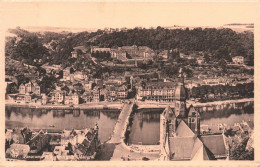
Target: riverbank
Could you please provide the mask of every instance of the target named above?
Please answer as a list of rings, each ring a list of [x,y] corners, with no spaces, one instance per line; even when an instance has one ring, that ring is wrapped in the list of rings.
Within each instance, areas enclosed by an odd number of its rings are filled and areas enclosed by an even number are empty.
[[[29,104],[23,104],[14,102],[10,102],[6,101],[5,104],[6,106],[19,107],[37,108],[38,109],[66,109],[70,110],[71,109],[75,110],[80,109],[117,109],[121,110],[123,106],[123,103],[117,102],[99,102],[75,105],[72,106],[68,105],[63,105],[48,104],[44,105],[28,103]]]
[[[188,108],[191,104],[195,107],[202,107],[218,105],[229,104],[236,103],[253,102],[254,102],[254,98],[247,98],[243,99],[238,99],[232,100],[218,101],[203,103],[191,101],[187,101],[187,106]],[[141,101],[137,101],[136,103],[138,107],[138,109],[153,108],[167,108],[165,107],[169,106],[174,108],[175,106],[174,102],[165,102],[147,101],[143,102]]]
[[[61,104],[63,105],[52,104],[48,104],[44,105],[32,103],[18,103],[11,101],[7,101],[6,99],[5,104],[6,106],[19,107],[25,107],[43,109],[119,109],[121,110],[124,104],[125,103],[117,102],[103,102],[105,101],[99,102],[94,102],[81,104],[77,105],[72,105],[74,106],[69,105]],[[203,103],[191,101],[187,101],[187,106],[188,108],[191,104],[195,107],[201,107],[218,105],[227,104],[238,103],[249,102],[253,102],[255,98],[248,98],[244,99],[228,100],[222,101],[218,101]],[[136,101],[136,103],[138,107],[138,109],[153,108],[164,108],[168,106],[173,107],[176,105],[172,102],[166,102],[146,101]]]

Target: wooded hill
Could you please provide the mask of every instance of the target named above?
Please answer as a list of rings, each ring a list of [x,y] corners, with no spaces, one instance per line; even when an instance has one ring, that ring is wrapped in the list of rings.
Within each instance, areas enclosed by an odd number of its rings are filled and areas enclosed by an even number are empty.
[[[164,28],[158,27],[155,29],[144,29],[137,28],[124,31],[109,33],[99,30],[97,32],[65,33],[56,33],[52,32],[36,33],[29,32],[20,28],[9,30],[9,32],[16,35],[11,37],[6,37],[6,56],[10,56],[11,58],[31,64],[35,63],[35,59],[42,59],[42,63],[49,62],[60,64],[69,58],[74,47],[81,45],[88,47],[93,46],[107,47],[122,46],[129,46],[133,45],[142,46],[147,46],[158,51],[168,49],[179,49],[180,52],[187,54],[197,51],[208,52],[212,57],[213,61],[217,61],[223,59],[230,61],[233,56],[241,56],[245,57],[249,65],[253,65],[254,55],[254,34],[249,31],[238,33],[230,29],[224,29],[208,28],[204,29],[200,28],[196,28],[191,30],[189,28],[183,29],[174,29],[170,30]]]

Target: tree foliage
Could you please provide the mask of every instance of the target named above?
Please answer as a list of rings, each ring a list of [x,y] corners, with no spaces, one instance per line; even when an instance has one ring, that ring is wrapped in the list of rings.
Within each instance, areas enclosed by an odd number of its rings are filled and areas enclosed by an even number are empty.
[[[165,50],[178,49],[178,51],[172,55],[170,55],[170,59],[178,57],[178,53],[181,52],[187,54],[197,51],[201,51],[211,54],[206,56],[206,60],[211,59],[218,62],[219,60],[223,59],[227,61],[231,61],[231,58],[235,56],[242,56],[246,58],[246,62],[250,65],[253,65],[254,55],[254,34],[248,31],[239,33],[227,28],[222,29],[210,28],[181,29],[166,29],[158,26],[156,29],[135,28],[124,31],[110,33],[106,33],[101,30],[95,32],[67,33],[54,33],[50,32],[42,33],[33,33],[20,29],[9,30],[18,36],[12,37],[6,37],[6,55],[11,57],[17,60],[21,60],[25,59],[28,64],[33,64],[33,59],[42,59],[44,63],[46,61],[56,64],[61,64],[64,60],[68,60],[71,56],[71,51],[73,51],[73,47],[80,46],[84,46],[90,50],[90,46],[108,47],[119,46],[117,47],[134,45],[141,46],[147,46],[155,50]]]

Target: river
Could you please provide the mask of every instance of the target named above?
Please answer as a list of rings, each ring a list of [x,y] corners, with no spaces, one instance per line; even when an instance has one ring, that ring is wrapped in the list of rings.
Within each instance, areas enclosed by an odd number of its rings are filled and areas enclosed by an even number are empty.
[[[95,123],[98,123],[99,129],[99,138],[101,142],[107,141],[112,134],[116,122],[120,113],[120,110],[61,110],[54,110],[38,109],[34,109],[22,107],[15,107],[5,106],[5,122],[6,128],[14,128],[18,127],[19,128],[28,127],[31,129],[55,129],[59,130],[68,129],[73,129],[93,128],[95,125]]]
[[[248,103],[241,103],[224,105],[220,105],[212,107],[201,107],[196,109],[200,111],[201,121],[201,125],[208,125],[211,127],[217,127],[217,124],[221,123],[225,123],[229,126],[234,124],[243,120],[247,121],[250,120],[254,121],[254,106],[253,102]],[[129,137],[129,144],[136,144],[151,145],[158,144],[160,136],[160,129],[159,125],[160,121],[160,115],[165,108],[160,108],[158,109],[139,109],[134,116],[130,134]]]

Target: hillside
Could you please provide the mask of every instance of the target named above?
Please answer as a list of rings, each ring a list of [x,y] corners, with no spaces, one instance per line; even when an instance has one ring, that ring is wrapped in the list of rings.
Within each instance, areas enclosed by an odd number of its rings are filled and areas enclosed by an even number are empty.
[[[243,56],[252,62],[249,63],[253,64],[254,56],[254,34],[249,31],[239,33],[227,28],[218,29],[214,28],[172,29],[166,29],[158,26],[156,29],[149,29],[141,28],[129,29],[126,31],[107,33],[101,30],[94,32],[67,33],[45,32],[31,32],[18,28],[9,30],[9,33],[15,34],[15,36],[9,36],[6,40],[6,55],[16,60],[23,61],[29,64],[33,64],[35,59],[41,59],[42,63],[50,62],[56,64],[60,64],[65,60],[69,59],[74,46],[84,46],[88,48],[94,45],[102,47],[125,46],[137,45],[140,46],[147,46],[155,50],[175,49],[176,48],[185,54],[190,54],[196,51],[206,52],[212,55],[212,59],[217,61],[223,58],[230,61],[233,56]]]

